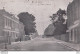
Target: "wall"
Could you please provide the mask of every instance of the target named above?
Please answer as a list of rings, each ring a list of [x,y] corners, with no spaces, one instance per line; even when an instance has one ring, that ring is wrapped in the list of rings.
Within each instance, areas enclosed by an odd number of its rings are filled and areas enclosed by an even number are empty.
[[[79,30],[80,29],[80,22],[77,21],[80,21],[80,15],[79,14],[80,14],[80,0],[74,0],[72,3],[69,4],[67,8],[67,16],[68,16],[68,20],[67,20],[67,23],[68,25],[67,26],[70,31],[69,31],[69,41],[73,42],[73,43],[79,43],[80,42],[80,30]],[[76,23],[75,23],[76,22]],[[79,23],[79,24],[78,23]],[[78,25],[77,24],[78,24]],[[77,25],[77,26],[76,25]]]

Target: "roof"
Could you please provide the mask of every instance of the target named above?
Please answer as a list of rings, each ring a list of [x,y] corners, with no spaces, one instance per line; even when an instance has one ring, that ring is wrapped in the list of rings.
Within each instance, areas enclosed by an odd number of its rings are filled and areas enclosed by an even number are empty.
[[[1,15],[5,15],[10,17],[13,18],[13,17],[19,19],[18,17],[13,14],[12,14],[8,12],[4,9],[1,9],[0,12]]]

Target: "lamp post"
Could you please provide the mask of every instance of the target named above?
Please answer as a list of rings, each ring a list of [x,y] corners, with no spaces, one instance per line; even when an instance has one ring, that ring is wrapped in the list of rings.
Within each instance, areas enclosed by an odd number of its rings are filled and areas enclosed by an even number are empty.
[[[7,36],[5,36],[5,50],[7,50]]]

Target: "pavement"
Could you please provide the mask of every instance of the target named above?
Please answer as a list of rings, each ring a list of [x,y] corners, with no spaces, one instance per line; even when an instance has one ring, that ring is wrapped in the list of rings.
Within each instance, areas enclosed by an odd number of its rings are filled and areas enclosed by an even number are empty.
[[[54,38],[50,38],[53,39],[57,40],[58,44],[59,42],[60,44],[72,49],[76,51],[80,51],[80,44],[72,43],[59,40],[58,40],[53,37]]]
[[[75,49],[69,47],[63,44],[64,42],[61,41],[54,38],[36,38],[34,39],[29,41],[15,42],[10,45],[6,46],[9,48],[6,50],[11,51],[75,51]]]
[[[3,50],[5,50],[5,43],[0,43],[0,48],[1,52]]]
[[[66,46],[75,50],[76,51],[80,51],[80,44],[72,43],[61,41],[61,45],[62,44]]]

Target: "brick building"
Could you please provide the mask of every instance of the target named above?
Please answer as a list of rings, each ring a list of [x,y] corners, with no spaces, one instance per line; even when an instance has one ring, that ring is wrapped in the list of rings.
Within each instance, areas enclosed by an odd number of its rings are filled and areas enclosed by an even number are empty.
[[[67,8],[67,18],[68,16],[67,24],[68,30],[67,31],[69,35],[68,34],[69,38],[69,41],[75,43],[80,43],[80,14],[79,16],[80,12],[80,0],[73,0],[73,2],[69,3],[68,7]]]
[[[20,19],[14,16],[14,15],[7,12],[3,9],[1,10],[0,11],[0,38],[1,36],[0,41],[3,42],[3,41],[9,43],[10,45],[10,43],[15,41],[20,35],[19,36],[20,32],[19,26],[20,28],[21,26],[19,20]]]

